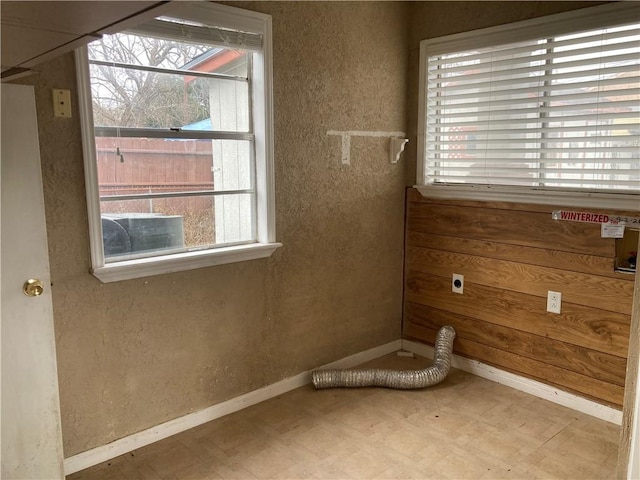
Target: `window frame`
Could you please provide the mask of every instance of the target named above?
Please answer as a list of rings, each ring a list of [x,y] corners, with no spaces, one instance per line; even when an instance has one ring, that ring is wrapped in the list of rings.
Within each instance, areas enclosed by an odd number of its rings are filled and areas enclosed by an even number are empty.
[[[269,257],[281,244],[276,242],[273,119],[273,88],[272,25],[271,16],[257,12],[206,2],[172,2],[141,15],[138,24],[162,15],[168,15],[187,20],[196,19],[201,23],[223,28],[262,35],[262,50],[253,54],[251,99],[250,99],[255,151],[255,214],[256,242],[127,260],[110,262],[105,261],[98,182],[97,162],[87,46],[75,50],[80,117],[81,121],[91,256],[91,273],[104,283],[112,282],[193,269]],[[124,26],[113,28],[101,33],[116,33],[136,25],[135,20],[127,19]]]
[[[434,55],[517,42],[545,36],[557,36],[574,32],[628,23],[630,18],[640,20],[640,10],[634,2],[616,2],[618,3],[585,8],[568,12],[502,25],[435,38],[421,40],[420,48],[416,185],[414,186],[423,196],[437,198],[513,202],[584,207],[607,208],[640,211],[640,194],[604,192],[594,190],[473,184],[429,184],[426,175],[427,152],[426,145],[426,123],[427,99],[426,92],[428,57]]]

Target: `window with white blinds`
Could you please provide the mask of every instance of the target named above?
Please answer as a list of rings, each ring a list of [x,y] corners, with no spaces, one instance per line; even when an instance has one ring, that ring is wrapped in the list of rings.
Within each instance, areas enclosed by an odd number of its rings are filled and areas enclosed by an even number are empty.
[[[640,190],[640,21],[632,16],[616,15],[625,18],[612,24],[584,29],[575,24],[572,31],[567,31],[567,22],[556,22],[562,26],[559,33],[549,32],[539,20],[529,30],[536,35],[528,37],[525,24],[514,42],[513,28],[504,28],[503,42],[498,29],[490,29],[488,45],[482,45],[482,31],[465,41],[458,36],[452,37],[449,49],[445,39],[423,42],[423,162],[419,183],[426,185],[508,186],[541,189],[638,194]]]

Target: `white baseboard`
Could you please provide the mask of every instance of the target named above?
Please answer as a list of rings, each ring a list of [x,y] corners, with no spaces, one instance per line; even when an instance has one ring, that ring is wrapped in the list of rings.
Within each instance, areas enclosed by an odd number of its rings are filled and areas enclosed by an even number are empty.
[[[197,426],[259,403],[310,383],[311,379],[311,371],[306,371],[297,375],[202,410],[175,419],[120,439],[110,443],[69,457],[64,460],[64,474],[68,475],[90,467]],[[320,367],[321,368],[349,368],[399,350],[403,344],[400,339],[387,344],[364,351]]]
[[[306,371],[297,375],[202,410],[175,419],[120,439],[110,443],[69,457],[64,460],[65,475],[69,475],[197,426],[259,403],[310,383],[312,371]],[[622,424],[622,412],[536,381],[507,372],[480,362],[453,355],[452,362],[453,367],[587,414],[618,425]],[[404,340],[398,340],[361,352],[318,368],[350,368],[401,349],[429,358],[433,358],[433,347],[421,343]]]
[[[595,417],[618,425],[622,424],[622,411],[618,410],[555,388],[546,384],[531,379],[507,372],[480,362],[456,355],[452,356],[452,366],[459,369],[518,390]],[[414,341],[402,340],[402,348],[418,355],[433,358],[433,347]]]

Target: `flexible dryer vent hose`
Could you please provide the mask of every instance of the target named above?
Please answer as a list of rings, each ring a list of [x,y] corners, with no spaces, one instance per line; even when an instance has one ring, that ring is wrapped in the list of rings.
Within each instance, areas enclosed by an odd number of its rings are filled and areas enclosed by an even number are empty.
[[[347,387],[382,387],[398,389],[419,389],[434,385],[444,380],[450,369],[453,341],[455,337],[455,329],[450,326],[444,326],[439,329],[436,339],[433,364],[422,370],[359,369],[351,370],[332,369],[312,371],[312,382],[316,389]]]

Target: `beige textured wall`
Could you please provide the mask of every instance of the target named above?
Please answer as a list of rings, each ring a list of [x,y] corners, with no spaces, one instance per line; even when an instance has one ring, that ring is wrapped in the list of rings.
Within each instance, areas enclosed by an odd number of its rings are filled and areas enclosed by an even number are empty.
[[[88,272],[90,264],[81,144],[73,54],[68,54],[38,67],[39,75],[21,80],[36,87],[53,291],[65,456],[69,456],[236,396],[325,363],[400,338],[401,331],[404,165],[388,163],[388,139],[353,139],[350,167],[340,163],[340,139],[326,136],[327,130],[406,130],[407,6],[393,3],[298,3],[260,2],[240,5],[273,14],[274,37],[276,192],[278,240],[285,244],[272,258],[103,285]],[[71,88],[75,116],[71,119],[53,119],[50,88]]]
[[[410,13],[409,68],[407,97],[408,107],[407,125],[410,141],[407,147],[408,158],[415,159],[417,154],[416,142],[419,81],[419,45],[421,40],[495,26],[596,5],[609,2],[591,1],[514,1],[427,1],[411,2]],[[416,181],[416,166],[415,161],[407,162],[406,177],[407,185],[414,185]]]

